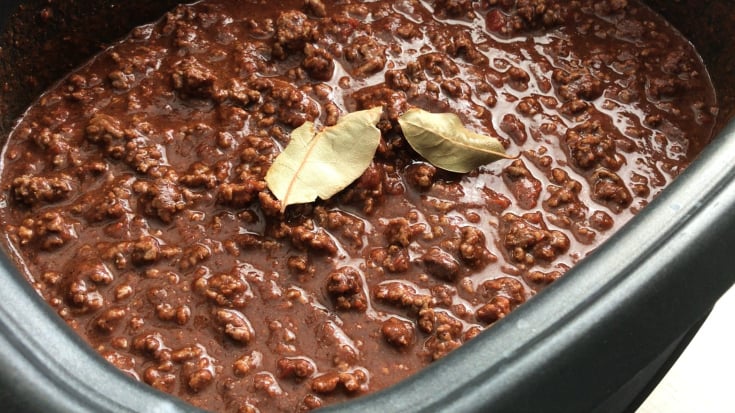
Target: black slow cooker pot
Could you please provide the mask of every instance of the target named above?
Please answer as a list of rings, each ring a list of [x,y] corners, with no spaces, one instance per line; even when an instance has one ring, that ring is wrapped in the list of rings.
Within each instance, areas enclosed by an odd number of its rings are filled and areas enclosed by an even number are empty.
[[[735,14],[731,0],[652,1],[648,2],[694,42],[708,66],[721,104],[717,138],[687,170],[649,206],[605,244],[545,291],[460,349],[399,385],[326,411],[428,411],[564,412],[623,411],[633,410],[683,348],[720,295],[735,282],[735,122],[728,122],[735,110]],[[199,410],[126,377],[98,356],[49,309],[3,253],[0,257],[0,404],[4,411],[43,412],[191,412]],[[51,83],[136,25],[152,21],[174,5],[176,1],[110,1],[99,0],[33,1],[1,0],[0,5],[0,136],[3,140],[22,110]]]

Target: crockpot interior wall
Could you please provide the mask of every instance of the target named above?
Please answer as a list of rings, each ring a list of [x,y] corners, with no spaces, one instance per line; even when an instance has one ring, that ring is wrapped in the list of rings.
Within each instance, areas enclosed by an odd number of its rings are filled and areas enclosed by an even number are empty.
[[[106,45],[128,33],[133,27],[155,20],[179,2],[174,0],[159,0],[155,1],[137,0],[123,1],[89,0],[48,1],[42,0],[1,0],[0,5],[0,54],[0,136],[4,138],[13,122],[28,105],[42,92],[61,77],[98,52]]]
[[[663,15],[689,39],[695,46],[707,65],[714,84],[717,90],[719,102],[721,109],[718,120],[718,130],[725,126],[735,113],[735,12],[735,2],[728,0],[692,0],[677,2],[669,0],[649,0],[645,2]]]
[[[492,394],[497,406],[516,406],[520,397],[529,411],[555,411],[564,406],[566,411],[586,411],[600,394],[612,394],[633,368],[689,330],[734,279],[731,268],[721,268],[717,263],[735,264],[727,248],[735,239],[735,219],[728,209],[735,204],[735,186],[730,166],[735,163],[728,154],[735,153],[735,131],[730,130],[703,156],[708,162],[696,164],[659,199],[651,212],[645,211],[634,221],[637,233],[633,234],[629,227],[610,242],[617,250],[610,248],[574,270],[527,306],[520,308],[487,334],[394,389],[364,399],[371,405],[352,405],[353,411],[395,411],[423,405],[428,411],[481,411]],[[30,1],[0,0],[0,143],[15,120],[40,92],[101,48],[128,32],[134,26],[155,19],[177,2],[169,0],[151,2],[142,0],[108,2],[104,0]],[[735,35],[735,14],[731,0],[712,1],[690,0],[679,2],[653,0],[648,2],[667,17],[698,47],[709,67],[721,103],[720,128],[735,111]],[[4,261],[0,273],[0,301],[8,294],[25,298],[16,308],[33,303],[33,321],[24,326],[23,321],[14,319],[14,329],[0,343],[0,348],[14,348],[15,356],[37,361],[34,368],[41,369],[46,362],[49,373],[63,379],[75,371],[83,371],[91,377],[110,377],[84,365],[72,368],[55,365],[54,357],[40,358],[24,346],[36,327],[40,338],[52,334],[64,335],[53,348],[82,343],[59,325],[44,324],[40,300],[16,272]],[[51,396],[42,388],[60,383],[43,379],[42,369],[34,374],[18,372],[16,380],[6,374],[1,384],[13,383],[34,411],[61,411],[40,399],[50,397],[65,407],[74,405],[63,397],[84,397],[85,387],[75,393],[69,387],[80,382],[79,377],[58,388],[56,394]],[[599,342],[609,347],[638,345],[638,350],[600,360]],[[586,380],[581,371],[575,376],[574,366],[600,366],[597,379]],[[672,225],[665,216],[653,212],[676,207],[681,224]],[[667,332],[657,341],[643,336],[646,326]],[[7,309],[16,299],[0,303],[0,322],[14,315]],[[182,406],[149,404],[149,411],[177,411]],[[30,366],[0,360],[4,373]],[[658,260],[639,259],[635,249],[657,253]],[[687,196],[686,186],[693,187],[706,211]],[[530,407],[550,398],[561,404],[534,410]],[[108,396],[123,404],[126,400],[119,390]],[[608,280],[611,291],[602,291],[596,280]],[[622,367],[615,371],[604,371],[604,367],[617,361]],[[77,411],[106,411],[95,405],[81,407]],[[551,326],[559,329],[541,337],[538,331]],[[670,307],[672,316],[666,319],[655,318]],[[599,291],[597,295],[578,300],[585,291]],[[139,392],[127,401],[140,407]],[[541,354],[555,354],[555,360],[542,361]],[[621,274],[619,278],[604,274],[608,268]],[[664,252],[654,244],[660,240],[666,242]],[[531,355],[517,354],[516,344]],[[496,354],[492,364],[483,354]],[[659,233],[661,228],[673,228],[664,236]],[[499,389],[522,390],[500,394]],[[644,238],[632,244],[633,235]],[[560,290],[572,291],[562,298]],[[456,385],[469,380],[472,386]],[[599,389],[602,382],[610,388]]]

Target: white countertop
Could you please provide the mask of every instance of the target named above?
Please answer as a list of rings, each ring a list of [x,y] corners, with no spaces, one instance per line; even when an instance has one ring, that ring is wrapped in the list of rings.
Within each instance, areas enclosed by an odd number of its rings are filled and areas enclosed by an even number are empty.
[[[735,413],[735,287],[732,287],[718,302],[705,322],[671,369],[636,413]]]

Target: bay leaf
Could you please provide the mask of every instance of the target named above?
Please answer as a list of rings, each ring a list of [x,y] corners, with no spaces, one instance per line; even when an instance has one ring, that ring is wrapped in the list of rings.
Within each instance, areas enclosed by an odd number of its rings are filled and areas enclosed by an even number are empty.
[[[455,113],[433,113],[417,108],[411,108],[399,117],[398,121],[406,139],[413,149],[435,166],[452,172],[465,173],[478,167],[503,158],[510,158],[505,153],[502,143],[496,138],[476,133],[466,128]]]
[[[281,203],[284,209],[288,205],[312,202],[317,198],[328,199],[360,177],[370,164],[380,141],[381,131],[376,127],[382,112],[381,106],[371,109],[349,113],[338,120],[335,125],[317,130],[312,122],[307,122],[292,131],[291,140],[284,150],[276,158],[265,176],[268,187]]]

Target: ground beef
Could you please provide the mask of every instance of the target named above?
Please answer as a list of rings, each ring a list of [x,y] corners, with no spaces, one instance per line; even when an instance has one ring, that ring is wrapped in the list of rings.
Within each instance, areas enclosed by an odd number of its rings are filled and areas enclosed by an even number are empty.
[[[589,170],[601,166],[614,171],[619,170],[623,162],[622,156],[617,153],[614,137],[608,135],[605,131],[610,129],[606,129],[598,122],[586,122],[574,129],[569,129],[566,134],[565,141],[570,159],[574,166],[582,170]]]
[[[275,42],[273,48],[273,53],[276,58],[286,59],[288,52],[300,52],[307,40],[314,36],[314,25],[303,12],[293,10],[281,12],[276,20],[276,25]]]
[[[422,256],[422,260],[428,273],[440,279],[451,281],[455,281],[459,274],[461,269],[460,264],[452,255],[438,247],[432,247]]]
[[[204,66],[193,58],[186,58],[174,64],[172,75],[173,88],[188,96],[200,98],[209,98],[213,96],[215,92],[214,86],[216,78],[212,71]]]
[[[342,267],[329,274],[326,289],[328,293],[332,298],[335,304],[335,308],[339,310],[349,310],[363,312],[367,309],[367,298],[362,288],[363,280],[360,274],[355,268],[349,267]]]
[[[508,277],[502,277],[497,279],[485,281],[479,288],[478,295],[485,303],[476,311],[475,316],[480,322],[489,324],[495,322],[504,317],[511,311],[526,300],[526,294],[524,286],[516,279]]]
[[[537,205],[541,190],[541,182],[535,178],[525,165],[522,160],[516,160],[504,169],[502,176],[504,181],[515,198],[520,207],[526,209],[533,209]]]
[[[73,189],[71,176],[63,174],[55,174],[48,176],[33,176],[25,175],[14,179],[11,185],[11,192],[14,200],[31,207],[41,204],[54,203],[66,199]]]
[[[482,2],[485,7],[490,7],[490,12],[486,21],[486,28],[491,32],[506,35],[512,35],[542,28],[550,28],[562,23],[561,9],[560,5],[553,1],[539,0],[483,0]]]
[[[599,168],[593,172],[589,179],[592,187],[592,191],[591,195],[594,200],[602,204],[607,206],[615,212],[619,212],[628,207],[632,202],[632,196],[624,181],[620,176],[613,172],[604,168]]]
[[[415,328],[411,323],[399,319],[395,317],[392,317],[383,322],[381,328],[381,332],[387,342],[399,348],[404,348],[412,344],[415,338]]]
[[[549,230],[539,214],[526,214],[522,217],[512,214],[505,214],[502,219],[503,228],[501,230],[503,245],[510,259],[518,265],[525,268],[529,268],[537,264],[545,264],[553,261],[561,254],[569,250],[570,242],[567,236],[563,232],[555,230]]]

